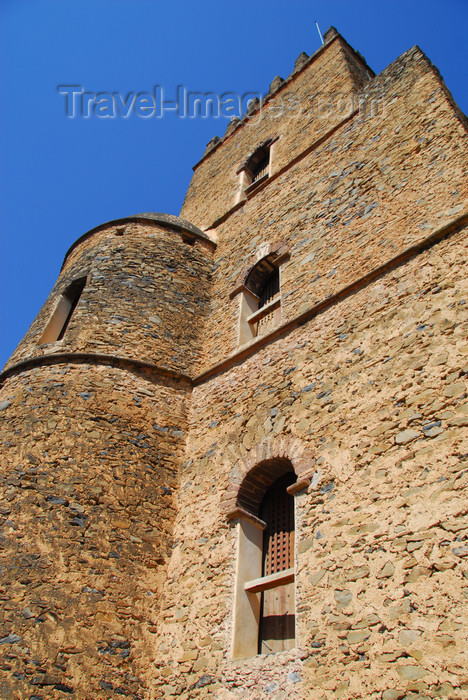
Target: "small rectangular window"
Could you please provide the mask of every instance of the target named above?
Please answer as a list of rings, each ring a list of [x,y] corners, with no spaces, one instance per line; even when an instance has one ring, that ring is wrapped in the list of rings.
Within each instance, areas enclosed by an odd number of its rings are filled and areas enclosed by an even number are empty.
[[[74,280],[60,297],[53,313],[41,337],[40,344],[49,343],[61,340],[64,336],[70,321],[83,291],[85,288],[87,277]]]
[[[263,156],[256,164],[253,169],[252,174],[252,183],[259,181],[260,179],[269,174],[270,156],[269,149]]]

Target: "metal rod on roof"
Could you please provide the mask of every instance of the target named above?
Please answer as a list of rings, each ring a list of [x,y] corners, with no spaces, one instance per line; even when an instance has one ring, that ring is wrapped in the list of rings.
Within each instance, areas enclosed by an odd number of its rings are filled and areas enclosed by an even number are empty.
[[[324,40],[322,35],[317,21],[315,21],[316,26],[321,40],[322,45],[324,44]]]

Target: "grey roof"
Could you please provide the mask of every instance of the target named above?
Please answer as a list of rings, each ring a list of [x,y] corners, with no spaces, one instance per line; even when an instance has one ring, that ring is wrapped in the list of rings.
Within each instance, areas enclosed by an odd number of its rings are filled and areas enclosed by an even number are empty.
[[[166,227],[193,234],[194,236],[208,241],[214,243],[204,232],[193,224],[177,216],[169,214],[152,212],[146,212],[104,222],[86,232],[77,239],[70,247],[66,253],[64,259],[64,264],[72,250],[79,244],[91,236],[98,231],[108,226],[123,224],[131,222],[146,221],[156,222]]]

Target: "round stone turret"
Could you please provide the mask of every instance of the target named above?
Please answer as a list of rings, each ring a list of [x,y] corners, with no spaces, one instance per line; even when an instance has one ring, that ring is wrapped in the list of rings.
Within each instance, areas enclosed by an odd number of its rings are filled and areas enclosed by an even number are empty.
[[[143,361],[173,371],[188,373],[198,357],[198,334],[208,303],[208,287],[212,249],[216,246],[201,230],[177,217],[160,214],[143,214],[109,222],[89,231],[76,242],[68,252],[58,281],[28,332],[8,362],[7,368],[21,361],[63,353],[89,353]]]
[[[208,303],[208,286],[213,243],[201,230],[177,217],[158,214],[143,214],[103,224],[82,236],[68,252],[59,279],[31,327],[0,376],[0,443],[4,446],[0,468],[0,514],[13,524],[4,530],[2,548],[9,565],[2,570],[3,607],[13,625],[14,661],[8,681],[2,686],[5,696],[30,697],[30,682],[46,687],[47,697],[56,697],[50,689],[105,699],[109,688],[120,688],[128,697],[144,687],[145,659],[152,657],[151,640],[156,633],[160,601],[170,552],[175,508],[174,495],[184,457],[187,428],[186,404],[199,354],[199,337]],[[39,658],[40,668],[31,679],[30,666]]]

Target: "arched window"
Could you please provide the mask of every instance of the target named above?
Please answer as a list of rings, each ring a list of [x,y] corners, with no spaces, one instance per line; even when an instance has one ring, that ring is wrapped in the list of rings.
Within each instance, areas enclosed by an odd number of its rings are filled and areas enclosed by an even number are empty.
[[[272,254],[263,258],[252,268],[245,281],[241,301],[239,335],[239,344],[243,344],[256,337],[266,334],[281,322],[280,271],[276,255]]]
[[[237,502],[239,507],[230,515],[238,519],[238,550],[236,591],[234,605],[234,624],[233,657],[237,658],[292,649],[295,645],[294,544],[294,500],[291,491],[296,483],[296,475],[289,460],[280,458],[260,463],[247,475],[239,490]]]
[[[268,142],[260,147],[250,158],[246,166],[249,171],[251,178],[251,184],[258,182],[261,179],[269,175],[270,155],[270,143]]]
[[[271,173],[272,151],[272,147],[278,137],[272,137],[260,144],[257,148],[244,162],[237,172],[239,179],[239,188],[236,195],[236,204],[255,192],[260,185],[270,177]]]
[[[40,343],[51,343],[63,339],[73,314],[85,287],[87,278],[85,277],[73,281],[60,297],[52,315],[40,339]]]

